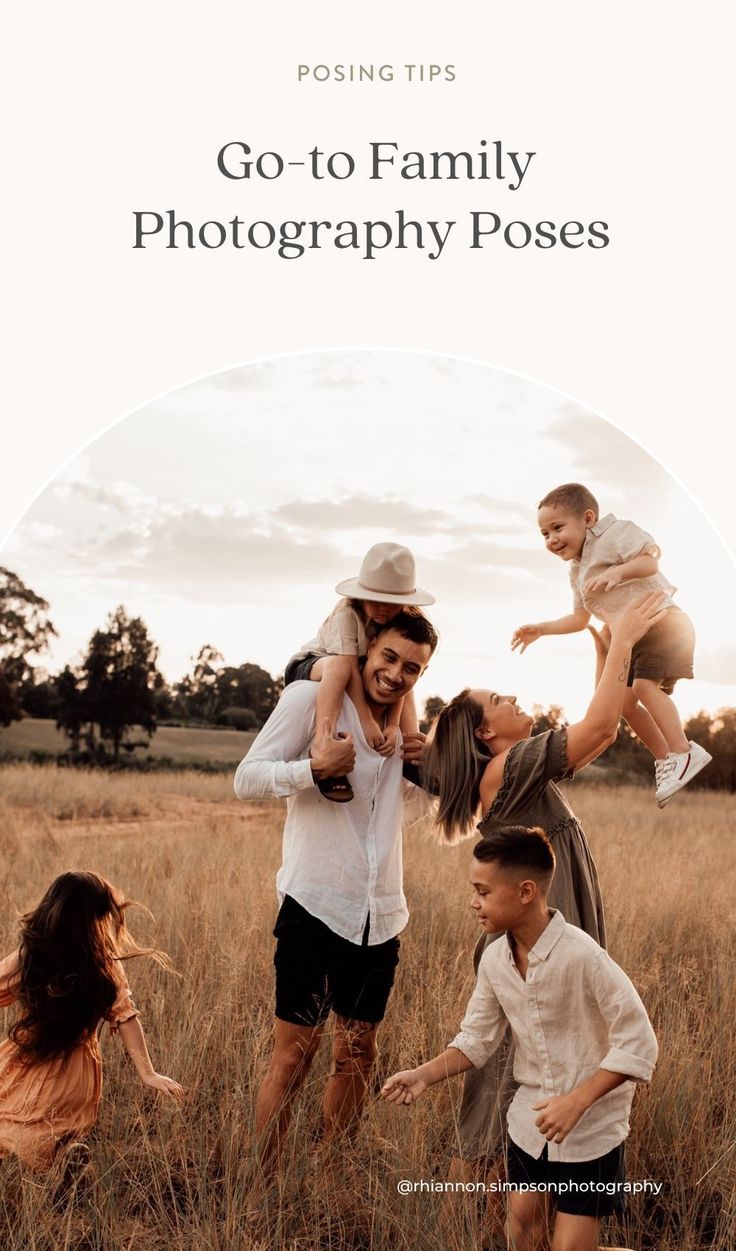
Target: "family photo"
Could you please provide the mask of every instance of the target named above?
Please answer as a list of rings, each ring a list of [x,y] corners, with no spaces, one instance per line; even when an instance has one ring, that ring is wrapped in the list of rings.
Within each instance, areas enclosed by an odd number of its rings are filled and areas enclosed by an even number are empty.
[[[733,849],[736,664],[730,630],[736,586],[731,560],[694,502],[650,455],[577,401],[486,365],[426,354],[356,351],[301,355],[247,365],[181,388],[119,423],[68,464],[29,509],[0,554],[0,807],[5,845],[0,974],[0,1224],[11,1251],[72,1248],[483,1251],[727,1251],[736,1239],[734,1122]]]

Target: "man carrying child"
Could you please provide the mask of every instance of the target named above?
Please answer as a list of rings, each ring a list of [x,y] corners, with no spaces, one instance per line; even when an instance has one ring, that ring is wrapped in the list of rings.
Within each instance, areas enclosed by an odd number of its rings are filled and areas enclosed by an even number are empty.
[[[376,1051],[376,1032],[385,1012],[398,961],[399,935],[409,919],[402,884],[402,788],[419,796],[423,793],[402,778],[403,763],[418,759],[424,735],[405,736],[402,751],[383,758],[367,745],[355,705],[346,697],[332,737],[315,736],[315,707],[319,683],[307,680],[287,685],[277,706],[236,771],[235,792],[240,799],[288,798],[282,862],[276,882],[281,906],[277,917],[275,1037],[269,1069],[256,1099],[256,1130],[263,1183],[272,1183],[289,1123],[292,1103],[310,1068],[331,1011],[334,1018],[332,1044],[333,1064],[322,1104],[325,1141],[351,1136],[357,1128]],[[437,633],[426,618],[401,612],[377,628],[360,675],[367,705],[378,724],[384,724],[392,706],[409,693],[427,665],[437,643]],[[317,787],[321,779],[350,773],[355,794],[351,803],[328,803]],[[261,1197],[257,1186],[252,1201]]]

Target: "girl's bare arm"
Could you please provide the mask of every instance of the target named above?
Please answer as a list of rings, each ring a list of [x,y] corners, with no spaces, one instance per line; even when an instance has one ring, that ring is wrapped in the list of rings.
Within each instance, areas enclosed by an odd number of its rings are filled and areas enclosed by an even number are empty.
[[[143,1029],[137,1016],[131,1018],[118,1024],[118,1032],[143,1084],[153,1089],[159,1090],[177,1099],[182,1098],[184,1091],[180,1084],[170,1078],[156,1072],[151,1062]]]

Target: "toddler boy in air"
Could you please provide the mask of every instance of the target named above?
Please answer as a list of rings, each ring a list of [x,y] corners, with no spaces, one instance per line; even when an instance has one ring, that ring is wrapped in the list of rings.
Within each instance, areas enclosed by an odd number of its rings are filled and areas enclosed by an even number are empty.
[[[541,636],[571,633],[586,629],[593,614],[607,624],[632,601],[657,590],[665,594],[665,615],[632,649],[623,714],[632,730],[654,756],[657,805],[663,807],[712,760],[710,754],[698,744],[687,739],[671,695],[678,678],[693,678],[694,629],[689,618],[672,600],[675,589],[659,571],[660,549],[650,535],[628,520],[619,520],[610,513],[599,519],[599,506],[593,494],[582,484],[572,483],[556,487],[538,505],[538,523],[548,551],[569,563],[574,600],[572,613],[562,618],[519,626],[512,638],[511,648],[523,650]]]
[[[471,904],[485,933],[503,935],[487,946],[481,958],[476,985],[457,1036],[442,1054],[416,1068],[394,1074],[382,1088],[383,1097],[397,1104],[412,1104],[431,1084],[484,1064],[500,1044],[509,1025],[515,1046],[514,1077],[519,1085],[508,1111],[507,1180],[518,1188],[508,1192],[508,1245],[515,1251],[537,1251],[544,1245],[555,1251],[591,1251],[599,1245],[599,1221],[622,1207],[625,1142],[636,1081],[650,1081],[658,1048],[645,1008],[630,980],[593,938],[548,909],[547,897],[555,866],[554,849],[541,829],[510,825],[476,844],[470,876],[473,892]],[[553,1204],[556,1208],[553,1235],[547,1239]]]

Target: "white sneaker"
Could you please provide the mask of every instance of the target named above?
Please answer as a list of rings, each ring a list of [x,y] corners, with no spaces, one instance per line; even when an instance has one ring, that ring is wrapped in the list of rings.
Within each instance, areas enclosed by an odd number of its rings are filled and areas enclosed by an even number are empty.
[[[689,741],[689,751],[681,753],[670,753],[662,760],[655,761],[656,800],[659,807],[663,807],[712,760],[711,755],[697,743]]]

